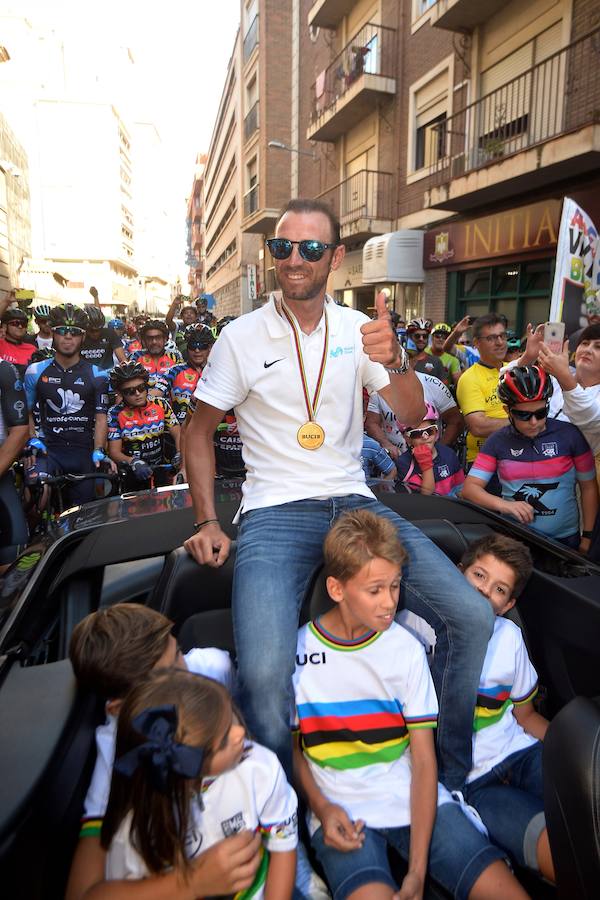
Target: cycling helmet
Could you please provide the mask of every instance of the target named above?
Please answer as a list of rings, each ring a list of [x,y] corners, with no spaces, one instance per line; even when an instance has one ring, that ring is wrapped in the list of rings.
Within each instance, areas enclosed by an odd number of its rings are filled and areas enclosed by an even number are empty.
[[[408,332],[421,331],[425,331],[428,333],[430,333],[432,329],[432,320],[419,317],[414,319],[409,323],[407,328]]]
[[[507,350],[510,351],[521,350],[521,340],[517,336],[514,331],[507,331]]]
[[[13,307],[6,310],[5,311],[2,316],[2,324],[5,324],[11,321],[15,321],[15,320],[23,322],[27,325],[28,321],[28,316],[24,311],[17,307]]]
[[[439,412],[433,404],[426,402],[426,412],[422,419],[428,421],[437,422],[439,418]]]
[[[217,337],[226,325],[235,320],[235,316],[230,315],[221,318],[217,323],[216,327],[216,331]]]
[[[139,332],[142,337],[150,330],[161,330],[167,338],[169,335],[169,330],[166,324],[163,320],[157,319],[148,319],[141,327]]]
[[[448,323],[440,322],[432,326],[432,333],[445,333],[450,334],[452,330]]]
[[[169,337],[165,344],[164,348],[165,352],[178,352],[177,342],[172,338]]]
[[[51,348],[41,348],[35,350],[32,355],[30,359],[30,364],[54,358],[55,354],[54,350]]]
[[[105,315],[99,307],[93,304],[86,304],[85,307],[89,322],[89,328],[94,329],[99,329],[104,327],[106,322]]]
[[[547,401],[553,394],[553,385],[550,377],[540,366],[516,366],[504,372],[500,377],[497,392],[499,399],[510,408],[516,404],[534,401]]]
[[[196,323],[186,327],[184,334],[186,343],[196,342],[206,346],[210,346],[215,342],[215,338],[210,328],[203,324]]]
[[[34,306],[33,310],[35,318],[49,318],[51,311],[51,306],[48,304],[41,304]]]
[[[80,307],[69,302],[52,308],[50,312],[49,323],[51,327],[69,326],[80,328],[86,330],[89,326],[89,320],[86,311]]]
[[[122,319],[117,318],[113,318],[107,323],[110,328],[117,329],[121,329],[125,328],[125,324]]]
[[[149,380],[149,372],[139,363],[129,362],[114,367],[110,373],[110,382],[112,390],[119,390],[124,383],[135,378],[142,378],[147,384]]]

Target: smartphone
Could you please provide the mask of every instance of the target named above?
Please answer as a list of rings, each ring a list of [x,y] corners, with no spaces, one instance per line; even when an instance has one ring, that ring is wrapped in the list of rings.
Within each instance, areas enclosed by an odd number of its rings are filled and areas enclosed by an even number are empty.
[[[560,354],[562,353],[565,336],[565,322],[549,322],[544,325],[544,342],[553,353]]]

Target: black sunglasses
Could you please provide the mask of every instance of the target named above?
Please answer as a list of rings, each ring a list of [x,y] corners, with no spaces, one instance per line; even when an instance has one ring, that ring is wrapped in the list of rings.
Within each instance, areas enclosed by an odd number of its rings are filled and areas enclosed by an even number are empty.
[[[292,241],[288,239],[278,238],[273,238],[266,241],[273,258],[279,260],[288,259],[291,255],[293,250],[293,246],[297,244],[299,254],[305,261],[316,262],[320,260],[327,249],[334,249],[339,245],[336,243],[327,243],[317,240],[308,239],[299,241]]]
[[[538,421],[548,418],[549,405],[544,406],[532,411],[525,411],[513,409],[510,410],[512,416],[520,421],[528,422],[535,417]]]
[[[141,384],[122,389],[121,392],[124,396],[134,396],[142,394],[148,390],[148,385],[144,383]]]
[[[72,326],[57,326],[52,328],[53,332],[60,336],[65,336],[69,335],[74,336],[80,336],[85,333],[84,329],[78,327]]]
[[[201,350],[208,349],[212,346],[212,342],[206,341],[187,341],[187,348],[193,350]]]
[[[18,319],[14,319],[16,320],[11,320],[6,323],[7,326],[11,326],[16,327],[25,328],[27,327],[27,323],[22,320]]]

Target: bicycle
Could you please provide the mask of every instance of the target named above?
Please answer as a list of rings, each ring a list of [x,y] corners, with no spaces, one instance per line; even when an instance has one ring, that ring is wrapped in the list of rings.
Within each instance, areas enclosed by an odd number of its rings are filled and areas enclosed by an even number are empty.
[[[115,484],[120,485],[121,478],[119,474],[97,470],[93,472],[81,474],[74,474],[68,473],[56,476],[41,474],[35,480],[26,485],[31,498],[31,504],[29,508],[29,514],[33,519],[38,518],[36,523],[30,522],[31,536],[47,533],[51,526],[55,524],[65,511],[65,504],[62,490],[69,485],[77,485],[87,481],[103,481],[111,483],[111,494]]]

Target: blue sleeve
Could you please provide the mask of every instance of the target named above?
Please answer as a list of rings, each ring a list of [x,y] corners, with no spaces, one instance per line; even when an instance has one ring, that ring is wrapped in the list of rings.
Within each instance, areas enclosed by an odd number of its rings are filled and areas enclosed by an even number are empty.
[[[375,466],[385,475],[389,474],[394,468],[394,463],[385,449],[381,447],[380,448],[375,457],[374,462]]]
[[[95,412],[107,414],[109,399],[108,393],[109,389],[109,379],[108,372],[99,368],[93,364],[92,368],[94,380],[95,392]]]
[[[32,364],[27,368],[25,373],[24,384],[28,407],[30,411],[34,408],[37,401],[37,384],[41,374],[53,361],[49,359]]]

